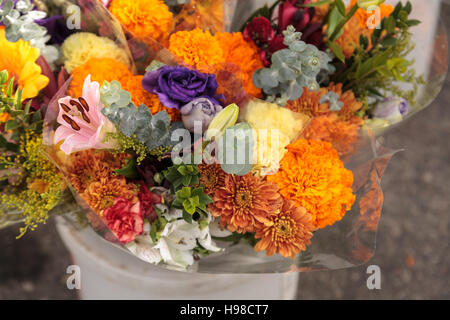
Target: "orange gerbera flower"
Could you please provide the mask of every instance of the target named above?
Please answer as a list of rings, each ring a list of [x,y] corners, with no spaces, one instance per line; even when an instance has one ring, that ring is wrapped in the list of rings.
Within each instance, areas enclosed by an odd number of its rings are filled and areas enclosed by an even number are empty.
[[[135,185],[127,183],[125,178],[117,176],[113,178],[102,178],[98,181],[91,183],[83,193],[81,196],[90,206],[94,210],[101,215],[106,208],[108,208],[114,204],[114,200],[118,197],[124,198],[134,203],[138,201]]]
[[[209,31],[203,31],[198,28],[191,31],[180,31],[171,35],[169,41],[169,50],[188,65],[193,66],[201,70],[208,66],[212,66],[216,64],[225,62],[225,57],[219,41],[214,37],[213,37]]]
[[[173,27],[173,15],[166,4],[161,0],[113,0],[109,6],[109,10],[119,21],[123,26],[139,39],[144,39],[147,37],[151,37],[157,40],[161,40]]]
[[[359,135],[360,130],[364,122],[364,120],[354,114],[361,109],[362,103],[356,100],[354,93],[350,90],[342,93],[342,84],[336,85],[332,83],[326,88],[321,88],[316,91],[310,91],[306,87],[302,95],[298,100],[288,102],[287,107],[291,110],[296,112],[305,113],[313,118],[310,123],[303,133],[303,137],[307,139],[326,141],[331,142],[338,151],[339,155],[346,155],[353,151]],[[330,111],[329,103],[320,103],[321,97],[332,91],[336,93],[339,97],[339,101],[343,103],[343,108],[339,111]]]
[[[223,51],[226,63],[238,65],[242,72],[241,77],[245,87],[246,92],[251,95],[258,98],[262,97],[261,89],[257,88],[253,83],[252,78],[254,72],[259,69],[264,68],[264,66],[261,60],[258,47],[252,42],[248,42],[244,40],[242,33],[232,33],[220,32],[215,34],[215,38],[218,40]]]
[[[71,74],[72,78],[68,92],[69,95],[73,97],[79,97],[82,95],[82,91],[85,79],[90,73],[92,81],[97,81],[101,86],[104,81],[109,81],[116,80],[121,82],[123,78],[131,76],[131,72],[126,65],[113,59],[107,58],[93,58],[84,64],[75,68]]]
[[[286,199],[290,199],[296,202],[300,206],[304,207],[312,216],[312,222],[315,227],[322,228],[331,225],[340,220],[351,207],[356,199],[352,192],[353,176],[351,171],[344,168],[343,162],[339,158],[337,151],[327,142],[300,139],[287,147],[288,152],[280,162],[281,169],[274,175],[267,177],[267,181],[276,183],[280,188],[281,195]]]
[[[255,238],[261,239],[255,246],[255,251],[266,251],[267,257],[279,252],[284,257],[291,257],[293,260],[297,254],[305,250],[307,245],[309,245],[315,228],[311,222],[311,216],[304,208],[297,206],[294,201],[289,200],[285,200],[281,209],[280,213],[269,216],[270,223],[258,225],[256,232]]]
[[[213,197],[213,202],[209,208],[214,217],[220,217],[220,223],[222,227],[227,226],[229,231],[242,233],[247,232],[254,232],[256,223],[269,223],[268,217],[272,214],[278,213],[282,205],[283,201],[278,191],[279,189],[277,185],[272,183],[266,182],[250,173],[244,176],[227,175],[223,187],[218,188]]]
[[[132,75],[122,79],[121,83],[122,89],[127,91],[131,94],[133,103],[137,106],[139,106],[142,104],[146,105],[150,110],[153,115],[161,111],[166,110],[170,117],[172,121],[178,121],[182,118],[178,110],[174,108],[168,108],[162,105],[157,95],[150,93],[143,88],[142,83],[143,76],[132,76]]]
[[[209,195],[212,196],[218,188],[223,187],[224,185],[226,174],[222,169],[219,164],[213,164],[209,165],[203,163],[198,165],[198,168],[201,174],[200,178],[200,182],[205,188],[204,192]]]

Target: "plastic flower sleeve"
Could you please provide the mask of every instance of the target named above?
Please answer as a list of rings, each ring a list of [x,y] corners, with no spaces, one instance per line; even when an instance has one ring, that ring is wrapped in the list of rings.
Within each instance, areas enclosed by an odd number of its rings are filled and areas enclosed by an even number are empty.
[[[307,250],[298,255],[294,260],[283,258],[279,255],[268,257],[263,253],[256,253],[251,246],[246,243],[234,244],[227,243],[225,251],[199,261],[197,272],[212,273],[252,273],[305,272],[319,270],[334,270],[352,267],[366,263],[375,254],[376,234],[383,202],[383,193],[381,189],[381,178],[391,158],[397,152],[381,146],[373,137],[371,143],[358,150],[345,164],[346,168],[352,170],[354,177],[354,183],[352,188],[356,196],[356,200],[351,210],[347,212],[343,219],[332,226],[316,231]]]
[[[47,8],[49,16],[60,16],[65,25],[55,29],[55,34],[61,34],[68,35],[81,32],[86,32],[94,34],[98,36],[110,39],[123,51],[126,57],[124,63],[133,69],[133,60],[125,37],[120,24],[108,11],[100,1],[80,0],[64,0],[60,1],[46,0],[42,2]]]
[[[346,162],[346,168],[352,170],[354,177],[353,191],[357,198],[351,210],[347,212],[343,219],[332,226],[315,232],[311,244],[306,251],[300,254],[293,260],[276,255],[268,258],[263,252],[258,253],[253,250],[252,246],[243,241],[239,245],[218,240],[224,236],[214,230],[214,225],[210,224],[208,234],[202,235],[198,228],[181,220],[174,220],[178,224],[165,229],[162,235],[166,239],[155,247],[151,239],[151,229],[148,225],[143,227],[143,233],[131,242],[126,243],[123,233],[118,239],[117,229],[114,233],[105,222],[105,212],[98,214],[86,201],[86,195],[76,191],[73,184],[79,182],[74,172],[84,175],[86,171],[76,171],[80,168],[74,168],[73,155],[66,155],[60,149],[61,143],[55,144],[55,132],[60,126],[58,100],[64,97],[69,81],[52,100],[46,115],[44,131],[44,143],[48,148],[48,154],[64,175],[78,203],[84,211],[86,219],[94,230],[105,239],[134,256],[149,263],[157,263],[162,267],[183,271],[213,273],[266,273],[296,271],[306,271],[344,268],[364,263],[372,256],[375,248],[376,231],[383,201],[380,180],[386,166],[394,152],[383,148],[371,137],[371,144],[360,147]],[[183,251],[184,256],[174,255],[169,246],[172,240],[193,236],[204,241],[204,245],[218,251],[197,261],[192,260],[192,256]],[[180,217],[181,212],[172,210],[164,212],[168,208],[158,207],[166,217]],[[94,154],[107,153],[106,150],[91,150],[85,151]],[[189,242],[184,245],[189,252],[194,244]],[[128,189],[124,189],[120,195],[125,197]],[[168,256],[161,257],[161,252],[165,252]],[[88,165],[82,170],[91,170]],[[98,198],[100,202],[108,199]],[[97,163],[90,163],[92,167]]]
[[[211,273],[263,273],[336,269],[354,266],[366,262],[374,254],[377,228],[383,201],[380,183],[384,170],[394,152],[383,148],[376,141],[370,127],[352,127],[347,136],[338,127],[336,140],[326,131],[322,137],[320,130],[329,126],[320,125],[314,128],[315,117],[301,134],[309,140],[308,132],[317,134],[310,140],[330,141],[337,150],[346,168],[353,173],[353,185],[351,189],[357,199],[343,218],[327,228],[316,230],[306,251],[300,253],[292,260],[277,254],[269,257],[263,252],[258,252],[243,238],[238,244],[226,240],[229,233],[217,227],[217,220],[209,214],[207,219],[189,221],[194,211],[211,203],[198,188],[198,169],[181,164],[172,166],[161,176],[161,170],[156,163],[147,163],[138,144],[133,144],[134,138],[162,156],[159,162],[170,161],[163,142],[167,142],[178,123],[171,123],[166,112],[151,114],[146,106],[130,104],[130,94],[121,90],[118,81],[95,84],[87,77],[81,98],[68,97],[66,92],[71,80],[62,87],[50,103],[45,121],[44,140],[49,156],[62,172],[80,206],[84,209],[86,218],[90,225],[100,236],[139,259],[167,268],[183,271]],[[140,37],[123,28],[125,35],[123,44],[128,47],[138,74],[148,71],[143,82],[147,91],[160,93],[165,102],[182,107],[182,102],[169,99],[161,89],[159,76],[164,72],[176,72],[180,75],[202,72],[216,74],[218,90],[208,98],[215,102],[216,94],[226,96],[224,106],[235,103],[242,108],[253,98],[243,89],[246,85],[241,68],[233,63],[223,62],[207,66],[197,65],[198,70],[183,63],[166,49],[167,43],[148,37]],[[119,142],[134,149],[136,157],[131,157],[115,150]],[[107,16],[114,21],[104,7],[92,4],[96,10],[88,10],[94,17]],[[180,14],[173,31],[193,28]],[[152,188],[142,191],[133,169],[138,169],[138,178],[151,180]],[[336,96],[328,92],[323,99],[335,108],[340,106]],[[145,215],[139,204],[142,200],[155,205]],[[240,125],[234,121],[223,120],[225,132]],[[201,31],[218,27],[214,23],[202,22]],[[175,197],[183,209],[168,207]],[[190,5],[217,5],[207,1],[199,3],[193,1]],[[170,190],[172,186],[189,185],[176,191]],[[109,106],[100,112],[93,109],[102,105]],[[140,156],[144,162],[142,167],[137,163]],[[194,148],[201,148],[202,143],[194,143]],[[268,108],[279,107],[269,102]],[[102,35],[101,27],[94,31]],[[193,13],[201,14],[198,7]],[[280,121],[286,128],[288,122]],[[302,126],[308,121],[306,116]],[[263,117],[271,114],[263,113]]]

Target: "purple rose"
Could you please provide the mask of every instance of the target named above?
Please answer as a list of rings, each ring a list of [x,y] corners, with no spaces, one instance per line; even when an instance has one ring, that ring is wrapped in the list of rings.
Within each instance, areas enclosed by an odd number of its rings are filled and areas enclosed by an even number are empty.
[[[218,86],[215,74],[206,74],[183,67],[164,66],[156,70],[146,73],[142,81],[143,88],[152,94],[157,94],[162,104],[167,107],[179,109],[193,100],[197,98],[208,98],[215,104],[219,104],[218,100],[224,97],[216,94]]]
[[[180,110],[182,116],[182,120],[184,125],[186,129],[192,132],[194,131],[194,126],[195,122],[200,122],[202,125],[202,130],[205,132],[213,118],[223,109],[222,106],[215,104],[210,100],[206,98],[198,98],[183,106]]]

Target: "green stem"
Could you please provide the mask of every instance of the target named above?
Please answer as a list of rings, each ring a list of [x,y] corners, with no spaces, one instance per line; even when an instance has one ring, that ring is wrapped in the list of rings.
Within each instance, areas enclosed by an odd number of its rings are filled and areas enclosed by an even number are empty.
[[[354,15],[358,9],[359,8],[357,4],[355,4],[351,9],[349,13],[346,16],[339,24],[332,34],[329,39],[330,42],[334,42],[338,36],[340,32],[340,31],[345,25]]]

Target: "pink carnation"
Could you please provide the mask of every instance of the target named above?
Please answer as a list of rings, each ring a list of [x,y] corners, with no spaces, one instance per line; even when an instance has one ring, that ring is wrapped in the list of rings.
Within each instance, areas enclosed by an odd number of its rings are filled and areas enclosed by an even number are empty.
[[[109,228],[117,237],[121,242],[125,244],[129,242],[134,241],[137,236],[143,233],[144,216],[141,210],[141,206],[139,202],[134,204],[122,197],[115,198],[114,205],[104,210],[103,218],[106,224]]]

